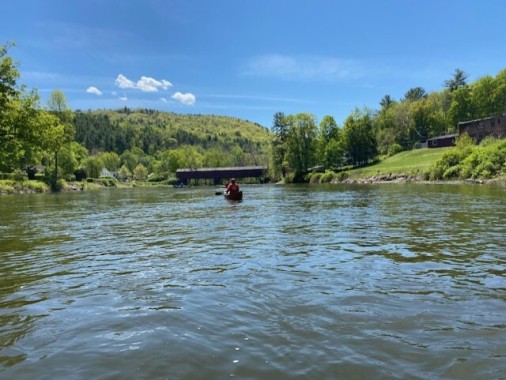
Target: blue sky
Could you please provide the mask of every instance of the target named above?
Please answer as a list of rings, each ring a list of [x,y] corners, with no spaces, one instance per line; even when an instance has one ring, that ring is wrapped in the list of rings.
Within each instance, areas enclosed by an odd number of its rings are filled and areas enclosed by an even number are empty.
[[[54,88],[63,91],[72,109],[116,109],[124,106],[149,108],[179,113],[227,115],[252,121],[271,128],[274,113],[294,114],[305,111],[316,115],[318,121],[326,115],[332,115],[340,125],[356,107],[378,109],[380,100],[387,94],[398,101],[409,88],[420,86],[429,92],[441,90],[457,67],[468,73],[470,83],[486,75],[494,76],[506,66],[506,0],[357,0],[351,1],[325,0],[130,0],[18,0],[3,2],[0,28],[0,45],[13,40],[17,46],[8,52],[20,62],[21,83],[38,90],[44,102]]]

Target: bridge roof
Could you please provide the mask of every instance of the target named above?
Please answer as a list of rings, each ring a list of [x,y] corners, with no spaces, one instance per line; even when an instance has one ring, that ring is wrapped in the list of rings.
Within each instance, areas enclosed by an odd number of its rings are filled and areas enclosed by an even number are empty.
[[[231,167],[209,168],[203,168],[195,169],[191,168],[179,169],[175,172],[177,177],[183,179],[210,179],[219,178],[236,177],[240,178],[253,177],[259,177],[264,175],[267,169],[266,167],[260,166],[247,166],[243,167]]]

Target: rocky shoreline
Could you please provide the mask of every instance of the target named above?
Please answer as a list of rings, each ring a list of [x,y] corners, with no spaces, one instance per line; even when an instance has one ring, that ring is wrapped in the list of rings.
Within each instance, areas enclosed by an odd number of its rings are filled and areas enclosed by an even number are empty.
[[[489,184],[499,184],[506,185],[506,177],[500,177],[489,179],[472,179],[458,180],[436,181],[431,181],[420,175],[400,174],[395,174],[391,173],[387,175],[380,174],[369,177],[359,178],[347,178],[340,181],[333,181],[334,184],[371,184],[394,183],[419,183],[434,184],[438,183],[447,184],[478,184],[482,185]]]

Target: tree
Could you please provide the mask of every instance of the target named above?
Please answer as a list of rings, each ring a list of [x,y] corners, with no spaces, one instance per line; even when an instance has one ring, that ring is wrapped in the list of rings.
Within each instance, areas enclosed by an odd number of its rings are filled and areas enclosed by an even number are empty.
[[[287,119],[283,112],[276,112],[274,116],[272,131],[275,135],[272,143],[272,150],[274,167],[276,172],[281,174],[283,178],[286,176],[286,167],[285,163],[287,150],[287,142],[289,131],[289,127]]]
[[[168,156],[168,167],[170,172],[172,173],[176,173],[176,171],[184,166],[184,157],[182,152],[178,150],[170,150]]]
[[[472,120],[476,114],[474,104],[472,100],[472,94],[470,86],[465,86],[459,88],[452,93],[452,99],[448,113],[451,124],[455,129],[458,123],[464,121],[468,120]]]
[[[213,148],[211,149],[206,150],[203,156],[203,166],[206,167],[223,167],[228,166],[228,157],[222,153],[224,152],[217,148]]]
[[[39,108],[39,102],[40,98],[35,90],[27,92],[23,86],[18,86],[17,81],[20,75],[17,69],[17,62],[7,55],[8,51],[14,44],[0,45],[0,171],[10,172],[16,169],[21,169],[28,165],[39,163],[45,149],[52,144],[52,139],[58,139],[58,132],[55,119]]]
[[[121,164],[126,166],[131,173],[135,168],[138,163],[138,159],[137,158],[131,151],[127,150],[126,149],[121,156]]]
[[[62,131],[58,135],[58,137],[54,136],[51,143],[50,148],[54,153],[54,166],[53,183],[55,183],[58,175],[58,153],[64,145],[70,144],[70,142],[74,140],[75,136],[74,128],[72,122],[73,115],[72,111],[68,106],[64,94],[59,90],[53,90],[50,95],[47,101],[47,107],[50,113],[56,117],[57,117],[61,125],[56,126]]]
[[[132,173],[130,171],[124,164],[119,170],[118,173],[118,177],[121,181],[125,181],[131,178],[132,177]]]
[[[102,168],[104,167],[101,159],[99,156],[95,155],[96,156],[91,156],[87,158],[84,164],[85,166],[86,176],[89,178],[99,178],[101,174]]]
[[[317,147],[318,161],[328,167],[341,163],[343,151],[342,145],[340,142],[340,132],[334,118],[327,114],[321,121],[319,125]]]
[[[477,81],[472,85],[471,96],[472,105],[474,104],[476,113],[473,118],[483,118],[502,113],[506,110],[506,103],[504,103],[506,96],[506,83],[503,82],[501,87],[501,77],[496,78],[489,76],[484,76]],[[501,93],[501,88],[503,92]]]
[[[427,97],[427,94],[425,90],[421,87],[415,87],[410,89],[405,93],[403,101],[408,102],[417,101]]]
[[[87,149],[74,141],[69,144],[65,145],[61,150],[59,154],[59,169],[63,175],[69,175],[74,174],[79,167],[83,164],[88,156]]]
[[[231,154],[232,164],[235,166],[244,166],[245,164],[245,154],[243,150],[242,150],[240,146],[234,146],[232,149]]]
[[[133,172],[133,176],[134,180],[138,180],[141,181],[147,179],[148,175],[148,171],[146,167],[144,165],[140,164],[138,164],[135,168]]]
[[[385,110],[389,108],[394,102],[394,101],[391,97],[391,96],[387,94],[387,95],[384,96],[380,102],[380,103],[382,110]]]
[[[309,168],[316,164],[315,153],[317,133],[317,129],[315,117],[313,115],[306,113],[298,113],[300,114],[288,116],[289,131],[287,141],[287,153],[289,166],[294,172],[294,181],[297,182],[303,181],[303,176],[307,173]]]
[[[184,158],[183,167],[190,168],[198,168],[202,166],[203,159],[202,156],[194,146],[186,145],[181,148],[182,155]]]
[[[460,69],[455,69],[455,71],[452,78],[444,82],[445,85],[449,90],[451,93],[459,88],[467,85],[466,80],[467,82],[468,74],[466,73]]]
[[[371,116],[370,112],[366,110],[365,111],[355,110],[353,114],[346,119],[343,129],[344,144],[351,160],[354,165],[360,165],[365,164],[375,157],[377,153],[376,142],[373,130]]]
[[[112,171],[117,171],[120,166],[120,164],[121,160],[117,153],[113,152],[104,152],[100,154],[100,156],[103,162],[105,168]]]
[[[20,75],[17,69],[17,64],[11,57],[7,56],[8,48],[14,46],[13,42],[5,45],[0,45],[0,118],[4,111],[12,100],[18,98],[20,91],[16,87],[16,82]]]

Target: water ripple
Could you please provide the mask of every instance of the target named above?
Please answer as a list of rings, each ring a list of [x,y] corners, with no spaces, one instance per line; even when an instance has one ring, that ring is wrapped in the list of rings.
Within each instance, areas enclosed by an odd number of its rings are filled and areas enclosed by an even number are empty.
[[[245,187],[245,200],[240,203],[225,202],[210,189],[135,189],[73,194],[27,196],[23,205],[11,201],[13,197],[1,198],[0,244],[0,378],[64,378],[71,374],[76,378],[155,378],[202,379],[231,377],[291,379],[298,378],[506,378],[503,362],[506,356],[504,310],[506,300],[505,233],[506,204],[502,187],[399,186],[285,187]]]

